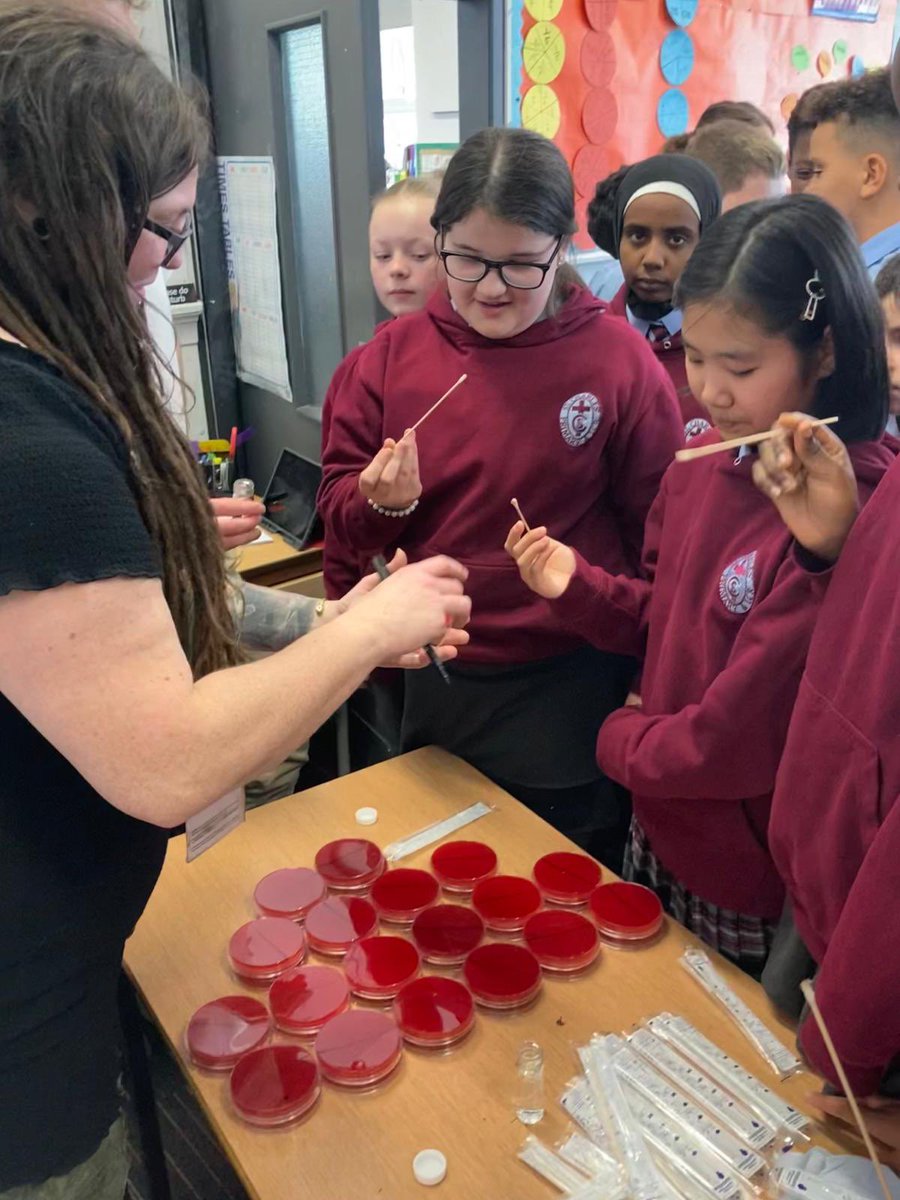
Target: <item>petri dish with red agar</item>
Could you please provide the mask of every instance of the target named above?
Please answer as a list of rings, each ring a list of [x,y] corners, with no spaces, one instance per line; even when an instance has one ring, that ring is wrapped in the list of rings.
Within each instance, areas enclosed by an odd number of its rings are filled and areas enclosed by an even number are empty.
[[[244,1055],[235,1066],[230,1079],[230,1090],[232,1103],[238,1115],[251,1124],[268,1127],[285,1125],[300,1118],[314,1105],[320,1094],[320,1078],[318,1066],[311,1054],[301,1046],[278,1044],[253,1051]]]
[[[545,900],[553,904],[574,906],[586,904],[591,893],[601,883],[602,873],[600,865],[588,856],[572,852],[562,851],[546,854],[536,862],[533,869],[534,879]]]
[[[472,903],[475,910],[482,918],[488,929],[504,932],[517,932],[522,930],[528,918],[540,909],[542,904],[541,894],[534,883],[522,877],[509,875],[497,875],[478,883],[472,895]]]
[[[404,938],[391,936],[377,936],[362,939],[350,948],[344,961],[344,968],[351,991],[360,998],[374,1000],[392,1000],[404,986],[417,976],[420,968],[420,956],[415,946]]]
[[[268,982],[302,962],[306,952],[307,941],[303,929],[293,921],[284,918],[260,917],[243,925],[231,937],[228,949],[229,958],[235,974],[246,982],[260,984]]]
[[[583,914],[562,910],[549,910],[537,913],[529,919],[524,928],[524,943],[535,956],[543,968],[557,972],[575,972],[585,969],[599,956],[600,944],[596,926]]]
[[[473,841],[453,841],[440,846],[433,852],[431,860],[432,870],[445,891],[469,895],[480,881],[496,874],[498,862],[496,852],[484,843]]]
[[[352,1087],[365,1087],[376,1083],[387,1077],[399,1063],[402,1053],[402,1038],[399,1028],[391,1015],[374,1010],[356,1009],[337,1016],[320,1031],[313,1046],[322,1076],[334,1083]]]
[[[338,969],[327,966],[312,965],[300,967],[287,972],[273,983],[269,991],[269,1005],[277,1027],[284,1032],[301,1036],[313,1036],[330,1020],[347,1009],[350,1003],[350,989],[344,974]]]
[[[589,907],[602,937],[613,942],[634,942],[653,938],[663,926],[664,914],[661,902],[654,892],[645,886],[629,882],[613,882],[599,887],[590,895]]]
[[[424,960],[430,963],[444,965],[456,965],[462,963],[470,952],[482,942],[484,935],[484,923],[481,917],[471,909],[462,905],[450,904],[439,904],[425,910],[416,917],[412,927],[412,937]]]
[[[371,935],[376,929],[378,922],[376,910],[365,898],[353,896],[331,896],[314,906],[307,914],[305,926],[310,948],[321,954],[330,955],[344,955],[350,946],[361,938]]]
[[[385,871],[373,884],[370,893],[371,901],[383,920],[395,924],[411,924],[419,913],[435,903],[439,893],[439,884],[435,877],[425,870],[410,868],[398,868]]]
[[[343,838],[331,842],[320,848],[315,857],[315,869],[325,880],[329,888],[336,891],[361,891],[369,887],[386,869],[386,861],[379,847],[367,839]]]
[[[463,969],[464,979],[479,1005],[495,1009],[510,1009],[526,1005],[540,992],[542,978],[541,967],[533,953],[526,946],[510,943],[494,943],[479,946],[468,956]]]
[[[426,976],[410,982],[401,991],[393,1003],[393,1015],[405,1040],[414,1045],[422,1047],[447,1047],[461,1040],[471,1031],[475,1022],[475,1004],[470,990],[460,981],[444,977]]]
[[[282,917],[296,921],[303,919],[310,908],[324,898],[327,893],[326,881],[316,872],[309,868],[283,868],[270,873],[260,880],[254,891],[254,901],[259,912],[262,916]]]
[[[211,1070],[230,1070],[242,1055],[261,1046],[268,1038],[273,1025],[268,1011],[261,1001],[241,994],[221,997],[202,1006],[194,1013],[188,1024],[185,1037],[187,1049],[193,1064]]]

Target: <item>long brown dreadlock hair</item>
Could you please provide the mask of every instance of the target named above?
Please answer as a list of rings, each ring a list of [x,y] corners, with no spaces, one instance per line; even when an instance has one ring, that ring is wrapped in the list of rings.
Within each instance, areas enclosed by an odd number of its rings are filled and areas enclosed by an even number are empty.
[[[121,34],[52,6],[0,5],[0,326],[52,363],[85,392],[122,435],[130,455],[133,488],[143,519],[162,557],[164,593],[195,678],[241,661],[227,604],[224,561],[207,500],[187,443],[163,408],[155,350],[127,282],[126,269],[152,201],[182,181],[208,151],[208,125],[200,105],[164,76],[144,51]]]

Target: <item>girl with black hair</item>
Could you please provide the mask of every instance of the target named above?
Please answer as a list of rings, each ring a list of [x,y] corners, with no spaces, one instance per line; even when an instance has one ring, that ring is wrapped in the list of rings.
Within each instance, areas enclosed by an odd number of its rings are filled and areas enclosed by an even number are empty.
[[[612,571],[630,576],[638,572],[644,523],[663,473],[682,439],[674,391],[647,344],[576,282],[563,260],[575,227],[573,182],[565,160],[553,143],[528,130],[491,128],[470,137],[450,162],[432,219],[446,281],[422,311],[390,324],[364,349],[335,396],[319,501],[329,542],[364,559],[401,545],[413,560],[439,545],[466,562],[474,616],[468,653],[451,671],[451,689],[432,671],[405,688],[400,739],[403,750],[435,742],[467,759],[613,867],[620,861],[627,828],[626,806],[600,775],[593,749],[600,721],[625,698],[631,661],[593,651],[578,634],[562,629],[547,605],[529,594],[501,549],[513,495],[527,509],[548,514],[571,542]],[[469,377],[416,434],[410,428],[464,372]]]
[[[604,649],[644,657],[641,698],[608,717],[597,740],[600,767],[633,792],[634,816],[625,875],[654,889],[672,914],[705,941],[756,975],[763,966],[782,907],[784,887],[768,849],[767,828],[775,775],[827,577],[803,570],[781,518],[753,484],[754,453],[744,448],[670,466],[647,524],[643,579],[629,579],[590,565],[576,550],[549,537],[545,526],[528,532],[514,524],[506,544],[528,586],[550,601],[559,623]],[[683,310],[688,379],[715,428],[697,440],[699,445],[767,430],[782,412],[800,409],[814,417],[839,416],[862,496],[868,496],[894,457],[883,437],[888,385],[879,309],[848,226],[830,206],[809,197],[743,205],[725,216],[706,234],[681,276],[676,297]]]

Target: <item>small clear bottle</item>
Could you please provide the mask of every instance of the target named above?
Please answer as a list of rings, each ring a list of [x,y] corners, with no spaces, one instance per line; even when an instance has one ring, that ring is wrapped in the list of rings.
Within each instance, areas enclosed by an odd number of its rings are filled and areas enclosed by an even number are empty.
[[[520,1047],[517,1055],[515,1100],[516,1114],[520,1122],[527,1126],[535,1125],[542,1120],[545,1112],[543,1068],[543,1052],[541,1046],[532,1041],[526,1041]]]
[[[234,481],[232,493],[233,498],[240,499],[253,499],[255,492],[255,486],[253,480],[245,478],[241,478]]]

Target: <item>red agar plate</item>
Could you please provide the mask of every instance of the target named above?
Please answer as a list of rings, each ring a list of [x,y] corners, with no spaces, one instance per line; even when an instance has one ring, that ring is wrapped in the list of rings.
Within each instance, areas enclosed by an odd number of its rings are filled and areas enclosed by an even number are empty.
[[[662,905],[655,893],[645,886],[628,882],[615,882],[599,886],[592,894],[589,900],[589,908],[603,937],[620,941],[632,941],[652,938],[663,925],[664,917]]]
[[[261,1046],[267,1039],[271,1030],[271,1020],[265,1006],[258,1000],[241,995],[232,995],[219,998],[202,1006],[192,1016],[186,1029],[186,1044],[191,1059],[196,1065],[211,1070],[230,1070],[242,1055]]]
[[[526,1005],[540,992],[542,975],[540,965],[532,952],[523,946],[510,943],[496,943],[480,946],[469,955],[463,969],[465,980],[477,1001],[488,1008],[508,1009]]]
[[[525,945],[531,950],[543,968],[560,972],[574,972],[585,968],[598,957],[600,946],[596,927],[583,915],[572,912],[554,910],[540,912],[531,917],[525,925],[524,934]]]
[[[420,968],[420,956],[414,945],[401,937],[377,936],[363,939],[352,946],[348,952],[344,962],[344,969],[352,992],[361,998],[375,1000],[393,999],[405,984],[415,978]]]
[[[431,862],[433,872],[446,891],[469,894],[480,881],[494,874],[497,869],[497,855],[488,845],[474,841],[453,841],[438,847],[432,855]]]
[[[314,1047],[322,1075],[333,1082],[347,1086],[367,1086],[380,1081],[392,1072],[399,1062],[402,1052],[402,1039],[399,1028],[393,1018],[385,1013],[373,1010],[356,1009],[333,1018],[318,1034]]]
[[[394,1001],[393,1014],[405,1039],[412,1044],[424,1047],[443,1047],[456,1043],[468,1034],[475,1022],[475,1007],[473,998],[467,987],[457,980],[441,977],[427,976],[415,980],[405,986]]]
[[[386,862],[380,849],[372,842],[364,839],[347,838],[329,842],[316,853],[315,863],[316,871],[323,877],[330,888],[340,891],[358,891],[369,887],[386,868]]]
[[[287,970],[301,963],[306,953],[306,937],[302,928],[292,921],[283,918],[261,917],[247,923],[238,929],[230,938],[228,954],[234,971],[241,978],[252,983],[264,983],[270,981]]]
[[[537,886],[529,880],[522,877],[507,875],[498,875],[483,881],[476,886],[472,896],[473,907],[483,919],[488,929],[509,932],[520,931],[529,917],[541,908],[542,900]]]
[[[307,915],[305,925],[310,947],[319,953],[330,955],[343,955],[354,942],[373,933],[377,926],[377,914],[373,906],[365,899],[358,897],[334,896],[326,899],[313,907]]]
[[[325,897],[327,890],[325,880],[316,872],[308,868],[283,868],[270,873],[258,883],[254,892],[254,900],[261,915],[286,918],[297,921],[303,919],[310,908]]]
[[[230,1087],[232,1102],[237,1113],[249,1123],[268,1127],[284,1125],[299,1118],[313,1106],[320,1093],[319,1071],[313,1057],[304,1049],[298,1046],[278,1044],[250,1052],[241,1058],[232,1072]]]
[[[383,920],[399,924],[411,924],[417,915],[436,901],[439,891],[439,884],[433,875],[426,871],[412,868],[396,868],[385,872],[372,886],[370,894],[372,902]]]
[[[586,903],[592,891],[600,884],[602,875],[600,866],[589,856],[563,851],[546,854],[536,862],[533,870],[534,878],[545,900],[556,904],[569,905],[580,905]]]
[[[285,1032],[302,1036],[310,1036],[318,1032],[328,1021],[348,1008],[350,1000],[349,986],[342,972],[332,967],[324,966],[307,966],[293,969],[275,981],[269,990],[269,1003],[277,1027]]]
[[[468,953],[482,942],[484,934],[484,922],[476,912],[462,905],[442,904],[427,909],[417,916],[412,928],[412,936],[423,958],[428,962],[445,965],[455,965],[463,962]]]

